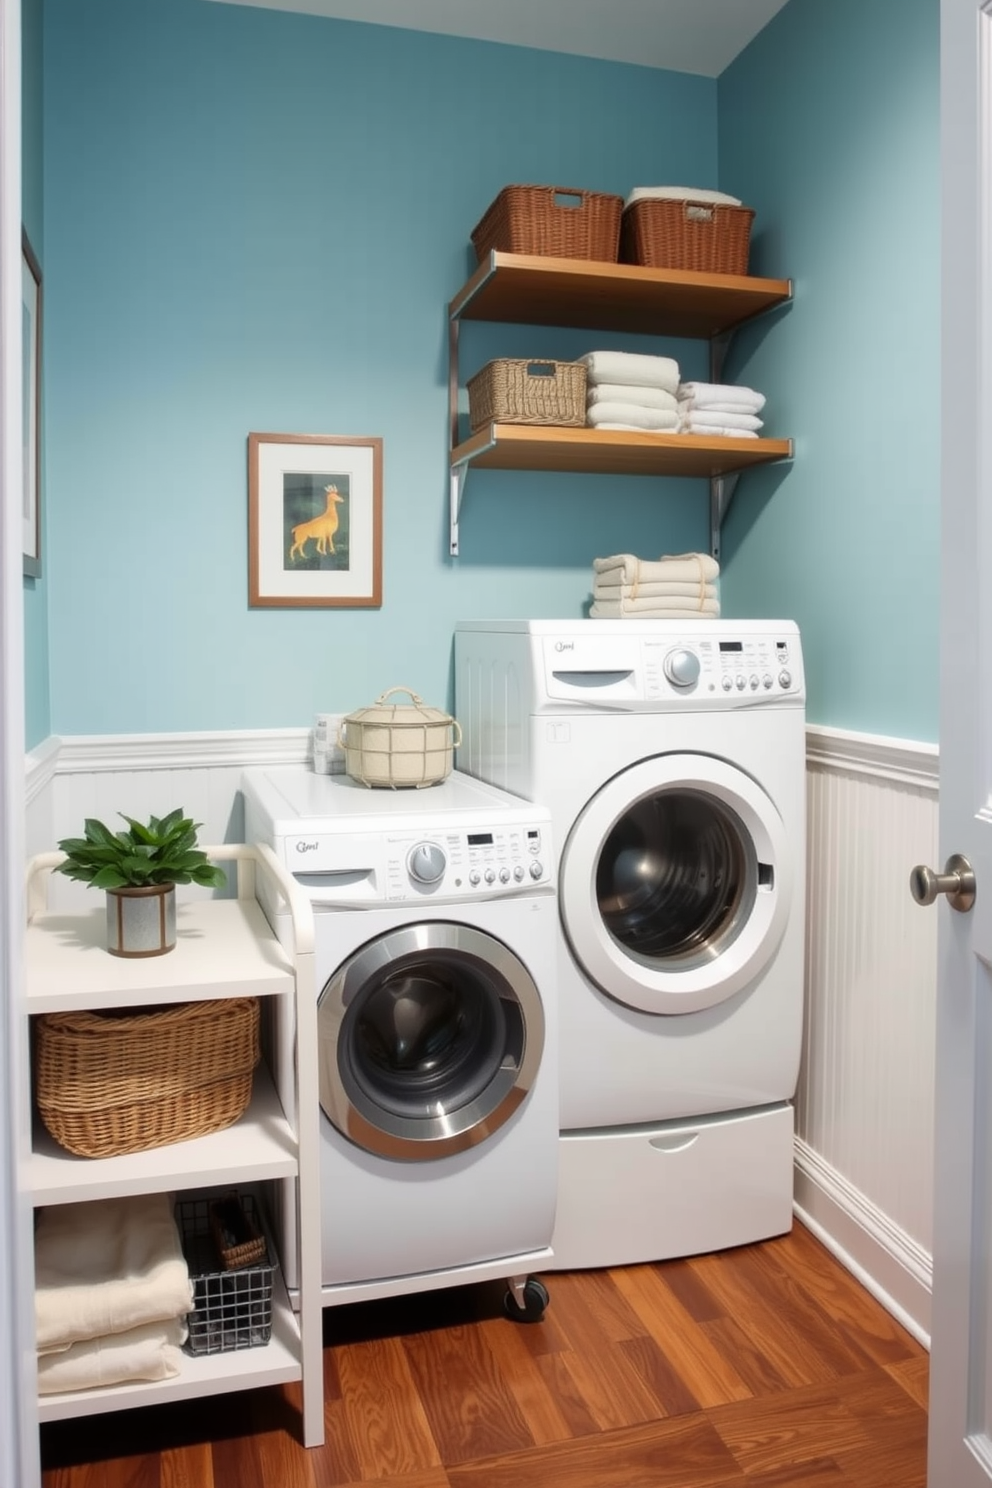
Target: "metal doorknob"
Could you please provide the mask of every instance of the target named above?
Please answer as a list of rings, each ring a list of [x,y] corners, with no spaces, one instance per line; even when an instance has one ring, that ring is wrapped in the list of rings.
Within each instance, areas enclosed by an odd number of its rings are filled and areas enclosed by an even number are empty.
[[[913,897],[918,904],[926,906],[934,903],[940,894],[945,894],[952,909],[961,912],[969,912],[975,903],[976,893],[976,878],[971,865],[966,857],[956,854],[948,858],[943,873],[938,873],[926,865],[917,865],[910,872],[910,887]]]

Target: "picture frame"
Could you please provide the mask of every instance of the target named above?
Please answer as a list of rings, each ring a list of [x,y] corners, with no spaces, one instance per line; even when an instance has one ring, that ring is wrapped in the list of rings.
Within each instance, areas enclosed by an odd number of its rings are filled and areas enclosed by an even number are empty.
[[[41,517],[40,502],[41,480],[41,372],[42,272],[26,232],[22,228],[22,384],[23,524],[22,554],[23,575],[35,578],[41,575]]]
[[[249,594],[251,607],[380,607],[382,587],[382,484],[383,440],[379,437],[254,433],[249,435]]]

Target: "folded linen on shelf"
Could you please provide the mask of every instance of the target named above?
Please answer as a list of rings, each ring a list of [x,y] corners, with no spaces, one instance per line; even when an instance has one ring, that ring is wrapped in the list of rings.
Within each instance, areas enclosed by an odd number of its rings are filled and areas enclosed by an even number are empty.
[[[676,432],[679,427],[680,417],[675,409],[651,408],[633,403],[605,402],[590,405],[587,409],[586,422],[590,427],[609,426],[618,426],[643,430]]]
[[[719,438],[758,439],[758,435],[755,431],[729,427],[716,427],[708,425],[700,425],[691,420],[681,424],[681,433],[708,438]]]
[[[652,584],[608,585],[596,581],[593,587],[593,599],[605,601],[621,601],[638,599],[674,601],[691,605],[708,599],[719,600],[719,592],[715,584]]]
[[[660,387],[649,387],[645,385],[613,383],[600,383],[587,386],[587,406],[597,403],[619,402],[630,403],[642,406],[678,411],[678,403],[675,395]]]
[[[49,1394],[93,1388],[140,1380],[156,1381],[173,1377],[180,1373],[180,1347],[187,1337],[187,1327],[178,1321],[145,1325],[117,1333],[76,1342],[63,1351],[39,1356],[37,1377],[39,1394]]]
[[[589,610],[590,618],[630,617],[635,618],[670,618],[694,616],[709,616],[715,618],[720,615],[720,605],[717,599],[706,599],[698,603],[675,597],[668,599],[658,597],[654,598],[617,600],[595,599]]]
[[[587,381],[593,383],[618,383],[661,388],[673,394],[677,393],[680,381],[680,370],[677,362],[668,357],[608,350],[591,351],[577,359],[587,366]]]
[[[624,202],[626,208],[634,202],[643,199],[658,199],[683,200],[695,203],[742,206],[741,199],[713,189],[693,187],[671,186],[660,186],[650,187],[634,187]]]
[[[718,562],[708,554],[695,552],[679,555],[664,555],[658,560],[643,560],[631,554],[619,554],[593,559],[594,576],[619,576],[620,583],[633,584],[679,582],[705,583],[717,579],[720,571]],[[603,582],[603,578],[597,578],[596,582]]]
[[[705,408],[744,412],[760,413],[766,402],[765,396],[754,389],[732,384],[717,384],[689,381],[680,384],[677,393],[678,401],[689,403],[692,408]]]
[[[702,409],[695,408],[689,403],[684,402],[678,405],[684,427],[692,424],[698,432],[703,432],[706,428],[721,429],[734,429],[756,432],[763,428],[763,421],[755,414],[708,408]]]
[[[35,1297],[36,1343],[39,1353],[58,1351],[77,1341],[121,1333],[143,1325],[182,1317],[193,1308],[193,1290],[168,1194],[150,1194],[46,1207],[39,1211],[35,1234]]]

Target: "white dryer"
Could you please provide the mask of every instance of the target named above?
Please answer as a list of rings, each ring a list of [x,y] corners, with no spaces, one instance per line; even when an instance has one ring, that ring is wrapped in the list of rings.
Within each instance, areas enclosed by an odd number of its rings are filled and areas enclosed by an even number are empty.
[[[317,775],[303,765],[247,769],[243,776],[246,840],[268,842],[309,896],[314,909],[321,1118],[322,1287],[325,1304],[347,1302],[506,1276],[508,1315],[532,1320],[542,1314],[548,1293],[530,1270],[548,1264],[557,1190],[558,1128],[554,855],[547,811],[457,773],[424,790],[371,790],[343,775]],[[289,934],[283,905],[262,901],[279,936]],[[293,1283],[294,1236],[286,1229],[283,1247]]]
[[[461,622],[455,631],[456,709],[463,736],[458,768],[549,808],[558,862],[561,1130],[559,1210],[553,1243],[556,1267],[612,1265],[712,1250],[785,1232],[792,1223],[793,1110],[803,1023],[805,812],[805,690],[799,633],[791,621],[551,621]]]

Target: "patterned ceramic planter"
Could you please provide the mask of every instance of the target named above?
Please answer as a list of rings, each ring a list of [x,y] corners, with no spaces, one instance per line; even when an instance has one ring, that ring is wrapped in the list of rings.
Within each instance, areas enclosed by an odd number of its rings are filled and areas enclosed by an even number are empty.
[[[176,940],[175,884],[162,884],[143,887],[128,887],[106,891],[107,917],[107,949],[112,954],[127,957],[144,957],[163,954],[174,948]]]

